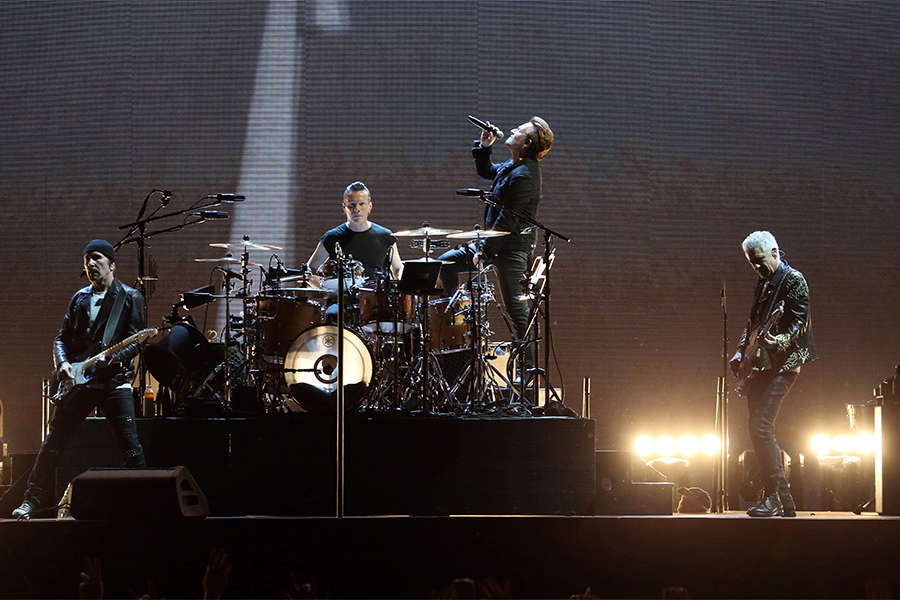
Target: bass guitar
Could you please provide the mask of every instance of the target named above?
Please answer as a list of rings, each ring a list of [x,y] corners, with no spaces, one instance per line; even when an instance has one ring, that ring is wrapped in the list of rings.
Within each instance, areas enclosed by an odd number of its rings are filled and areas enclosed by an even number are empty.
[[[754,360],[757,358],[760,346],[760,341],[765,338],[771,329],[777,322],[784,312],[784,301],[782,300],[775,308],[770,316],[764,324],[759,328],[750,332],[747,342],[743,349],[740,363],[735,374],[737,381],[736,390],[741,397],[746,397],[746,390],[745,388],[747,381],[754,369]]]
[[[110,357],[116,352],[134,342],[141,343],[157,334],[159,328],[148,328],[140,331],[120,342],[80,362],[70,363],[74,374],[72,378],[61,381],[57,380],[58,387],[49,400],[54,404],[63,404],[68,395],[78,388],[85,385],[91,380],[93,371],[99,361]]]

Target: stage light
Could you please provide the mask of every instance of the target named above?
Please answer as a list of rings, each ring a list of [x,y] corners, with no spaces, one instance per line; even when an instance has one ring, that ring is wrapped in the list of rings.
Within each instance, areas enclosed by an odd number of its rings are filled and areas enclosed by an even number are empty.
[[[836,451],[841,454],[847,454],[851,452],[853,448],[853,441],[849,436],[845,435],[838,435],[833,439],[832,443],[835,450]]]
[[[650,456],[654,451],[654,440],[649,436],[643,435],[636,438],[634,445],[634,450],[637,455],[643,457]]]
[[[658,454],[663,457],[670,457],[674,455],[677,449],[677,445],[676,441],[673,437],[666,435],[657,439],[656,444],[656,449]]]
[[[830,437],[824,434],[818,434],[812,438],[810,445],[813,451],[818,455],[825,455],[832,451],[832,442]]]
[[[703,453],[707,455],[712,456],[718,453],[720,449],[720,444],[718,439],[715,435],[709,434],[700,439],[700,448]]]
[[[691,457],[697,453],[699,448],[699,443],[696,437],[689,435],[685,435],[678,439],[677,447],[679,452],[682,456]]]
[[[875,439],[873,434],[865,432],[856,435],[854,442],[854,446],[857,453],[862,454],[870,454],[874,452],[875,448]]]

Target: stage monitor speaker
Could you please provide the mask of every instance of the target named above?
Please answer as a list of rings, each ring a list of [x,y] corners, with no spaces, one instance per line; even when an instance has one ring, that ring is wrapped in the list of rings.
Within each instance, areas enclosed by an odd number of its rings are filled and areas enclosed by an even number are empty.
[[[128,469],[124,468],[97,468],[88,470],[71,481],[71,515],[77,520],[105,520],[151,518],[180,518],[185,517],[202,518],[211,514],[208,501],[187,468],[183,466],[169,468]]]

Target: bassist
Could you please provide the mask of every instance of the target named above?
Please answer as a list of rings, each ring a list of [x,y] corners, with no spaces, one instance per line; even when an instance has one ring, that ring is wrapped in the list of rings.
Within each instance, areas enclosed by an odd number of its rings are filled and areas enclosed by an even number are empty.
[[[801,365],[816,358],[816,351],[810,331],[809,294],[807,283],[803,275],[784,261],[774,236],[767,231],[757,231],[747,236],[742,245],[745,256],[759,277],[750,316],[738,350],[729,363],[736,376],[742,371],[750,371],[741,387],[747,399],[749,416],[748,429],[765,494],[758,504],[747,511],[751,517],[796,516],[795,506],[784,469],[782,453],[774,434],[774,424],[783,400],[798,376]],[[772,320],[772,314],[783,308],[783,315]]]
[[[127,467],[142,468],[146,466],[143,450],[138,439],[135,420],[135,407],[131,384],[134,374],[132,362],[141,345],[136,341],[125,346],[110,356],[101,356],[86,383],[79,385],[59,400],[46,437],[31,472],[23,504],[12,512],[15,518],[28,519],[41,508],[55,507],[56,501],[51,495],[59,456],[89,413],[97,406],[105,416]],[[115,277],[115,251],[111,244],[103,240],[92,240],[84,250],[84,268],[91,285],[76,292],[70,301],[63,323],[54,345],[54,361],[57,379],[62,382],[72,379],[76,374],[73,364],[95,355],[135,334],[144,327],[144,300],[139,292],[119,282]]]

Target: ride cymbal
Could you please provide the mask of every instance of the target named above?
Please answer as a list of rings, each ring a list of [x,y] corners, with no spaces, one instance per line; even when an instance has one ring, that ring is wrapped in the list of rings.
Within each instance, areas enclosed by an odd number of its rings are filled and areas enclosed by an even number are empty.
[[[282,247],[251,242],[249,239],[247,239],[237,242],[210,243],[211,247],[223,248],[229,250],[281,250]]]
[[[451,234],[446,237],[456,239],[480,239],[498,237],[507,235],[511,232],[495,230],[486,230],[476,229],[474,230]]]
[[[397,237],[404,237],[441,236],[451,234],[458,233],[462,230],[441,229],[428,226],[424,226],[417,229],[395,232],[393,235]]]
[[[197,262],[208,262],[224,264],[231,264],[238,265],[243,264],[241,260],[230,256],[215,258],[195,258],[194,261]],[[260,267],[263,265],[256,263],[246,263],[250,266],[256,267]]]

